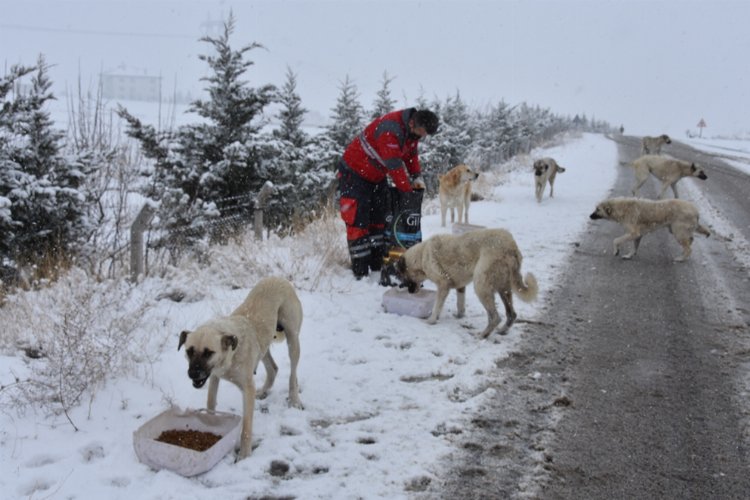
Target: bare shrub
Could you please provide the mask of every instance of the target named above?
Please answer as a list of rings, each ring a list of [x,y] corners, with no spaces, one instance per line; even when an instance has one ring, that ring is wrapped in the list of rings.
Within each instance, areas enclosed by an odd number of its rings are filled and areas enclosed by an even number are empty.
[[[124,137],[113,112],[103,98],[101,81],[95,90],[84,89],[79,77],[77,93],[70,92],[68,99],[67,149],[89,173],[84,179],[88,211],[87,216],[89,229],[85,236],[77,256],[79,262],[86,267],[89,273],[102,278],[114,278],[125,274],[129,261],[128,247],[130,235],[128,230],[143,203],[143,197],[138,193],[144,159],[136,143]]]
[[[293,235],[282,237],[271,232],[265,240],[257,240],[251,228],[246,229],[241,235],[227,244],[210,246],[206,259],[182,258],[178,265],[164,272],[165,280],[172,288],[162,295],[192,302],[202,299],[201,291],[194,286],[197,282],[231,288],[250,288],[262,277],[271,275],[280,276],[290,280],[300,289],[309,290],[319,289],[326,278],[333,278],[349,261],[345,237],[345,227],[337,212],[327,208],[323,214]]]
[[[113,278],[126,275],[129,267],[129,253],[130,227],[143,204],[143,197],[137,193],[139,180],[138,169],[143,160],[140,154],[131,143],[116,147],[107,159],[95,158],[98,166],[94,174],[87,179],[87,190],[90,201],[89,205],[90,209],[89,216],[94,229],[89,233],[81,255],[81,260],[87,267],[89,273],[102,278]]]
[[[0,341],[0,347],[4,351],[21,349],[26,352],[28,375],[18,378],[15,383],[0,388],[0,401],[6,408],[11,407],[22,413],[30,409],[39,409],[48,414],[64,414],[75,428],[68,412],[86,399],[93,400],[96,394],[109,380],[127,373],[141,360],[137,332],[140,322],[149,307],[141,300],[131,299],[131,288],[124,280],[97,282],[75,268],[52,287],[43,290],[7,296],[5,305],[0,311],[0,321],[5,325]]]

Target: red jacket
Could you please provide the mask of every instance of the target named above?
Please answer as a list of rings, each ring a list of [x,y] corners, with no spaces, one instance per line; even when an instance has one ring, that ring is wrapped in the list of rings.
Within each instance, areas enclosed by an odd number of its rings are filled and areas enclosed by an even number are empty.
[[[347,166],[365,180],[374,183],[382,182],[386,175],[390,176],[395,186],[401,191],[412,191],[410,176],[415,177],[422,173],[417,152],[418,138],[410,138],[408,121],[416,109],[410,108],[403,110],[391,112],[376,119],[367,126],[362,134],[353,139],[345,151],[342,160]],[[371,148],[363,147],[361,141],[362,135]],[[372,151],[377,155],[369,155],[366,149]],[[382,162],[371,156],[379,156]]]

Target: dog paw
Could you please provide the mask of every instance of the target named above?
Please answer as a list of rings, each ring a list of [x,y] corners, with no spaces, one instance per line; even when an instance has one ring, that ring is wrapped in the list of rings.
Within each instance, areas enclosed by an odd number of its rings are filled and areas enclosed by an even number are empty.
[[[304,406],[301,402],[300,400],[290,400],[289,399],[288,404],[290,408],[295,408],[300,410],[304,410]]]
[[[240,445],[239,447],[235,447],[235,463],[236,463],[249,456],[253,453],[251,452],[260,446],[262,439],[257,439],[246,445]]]
[[[437,319],[429,318],[426,321],[428,324],[433,325],[437,323]]]

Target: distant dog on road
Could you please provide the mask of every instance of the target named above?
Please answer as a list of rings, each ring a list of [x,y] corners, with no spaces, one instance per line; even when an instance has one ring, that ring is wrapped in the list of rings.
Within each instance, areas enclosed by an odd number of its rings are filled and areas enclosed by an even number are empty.
[[[661,181],[661,189],[658,198],[662,198],[666,191],[670,186],[676,199],[679,198],[676,184],[682,177],[695,177],[702,180],[706,180],[707,176],[703,169],[692,163],[668,157],[655,155],[647,155],[639,158],[631,164],[635,170],[636,183],[632,191],[634,197],[640,188],[651,174]]]
[[[547,157],[536,160],[533,165],[534,170],[535,188],[535,194],[537,202],[541,202],[547,183],[549,183],[550,189],[550,198],[553,198],[554,183],[557,173],[564,173],[566,168],[559,166],[555,160]]]
[[[458,210],[458,222],[461,223],[463,218],[463,222],[468,224],[468,219],[469,207],[471,202],[472,186],[472,182],[477,179],[479,174],[473,171],[466,164],[460,164],[450,170],[443,175],[439,175],[439,197],[441,208],[441,226],[446,227],[446,214],[448,209],[450,209],[451,217],[451,222],[455,222],[455,214],[454,209]]]
[[[266,373],[265,383],[256,396],[260,399],[265,398],[274,382],[278,369],[269,349],[272,341],[281,341],[286,338],[291,364],[291,372],[289,382],[289,406],[302,409],[296,372],[300,354],[299,334],[303,316],[302,306],[291,283],[281,278],[263,278],[253,289],[242,304],[229,316],[215,319],[204,324],[193,331],[183,331],[180,335],[178,349],[184,344],[189,367],[188,374],[195,388],[200,388],[209,380],[207,403],[208,410],[215,410],[219,379],[226,379],[238,386],[243,395],[243,419],[238,460],[247,457],[251,452],[253,416],[256,393],[254,374],[258,363],[262,360]]]
[[[645,136],[642,140],[642,154],[660,154],[661,148],[664,144],[671,144],[671,140],[669,136],[665,134],[655,137]]]
[[[621,257],[628,260],[636,255],[642,236],[663,227],[668,227],[670,231],[683,249],[683,254],[674,260],[680,262],[690,257],[694,231],[707,236],[711,236],[709,230],[700,224],[698,211],[692,203],[682,200],[675,199],[665,200],[649,200],[619,197],[601,201],[590,216],[591,219],[605,219],[620,223],[626,228],[627,233],[613,240],[615,256],[620,254],[620,246],[627,241],[633,241],[634,247],[632,252]]]
[[[473,281],[476,294],[487,312],[488,323],[481,335],[485,339],[501,321],[495,305],[495,294],[499,294],[505,307],[506,321],[498,332],[504,335],[517,318],[513,305],[512,293],[517,294],[524,302],[534,301],[538,292],[537,282],[533,274],[527,273],[524,280],[521,274],[522,256],[511,234],[504,229],[481,229],[458,235],[439,234],[408,249],[399,259],[396,265],[397,275],[413,294],[426,279],[437,285],[437,297],[428,323],[436,324],[450,289],[457,289],[457,318],[463,317],[465,313],[465,287]]]

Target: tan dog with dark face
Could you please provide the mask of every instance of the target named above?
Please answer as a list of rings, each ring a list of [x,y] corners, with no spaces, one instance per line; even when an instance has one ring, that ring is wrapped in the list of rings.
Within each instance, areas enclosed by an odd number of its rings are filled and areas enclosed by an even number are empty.
[[[457,289],[457,310],[456,317],[461,318],[465,313],[465,290],[467,285],[473,282],[475,292],[487,312],[488,324],[480,336],[486,338],[502,321],[495,306],[495,294],[499,294],[505,307],[506,321],[499,331],[501,335],[506,333],[517,317],[513,304],[513,293],[517,294],[524,302],[534,301],[538,292],[537,279],[529,272],[524,279],[521,274],[522,256],[511,234],[504,229],[481,229],[458,235],[439,234],[409,248],[399,259],[396,265],[397,276],[411,293],[415,293],[426,279],[437,285],[437,295],[432,313],[427,322],[433,325],[437,322],[450,289]]]
[[[625,235],[616,238],[613,242],[615,255],[620,255],[620,245],[629,241],[633,241],[634,245],[633,251],[621,257],[628,260],[636,255],[642,237],[646,234],[666,226],[683,249],[683,255],[673,260],[678,262],[686,260],[690,255],[694,231],[709,237],[710,231],[699,223],[699,213],[692,203],[682,200],[675,199],[665,200],[649,200],[634,198],[617,197],[605,200],[598,204],[594,211],[590,216],[591,219],[606,219],[622,224],[627,231]]]
[[[645,136],[642,140],[642,154],[646,155],[649,154],[659,154],[661,150],[662,145],[667,144],[671,144],[671,140],[669,136],[665,134],[655,137]]]
[[[634,197],[640,188],[648,178],[650,174],[660,180],[662,184],[658,198],[662,198],[666,191],[670,186],[676,199],[679,197],[676,185],[677,182],[684,177],[695,177],[702,180],[706,180],[707,176],[703,169],[692,163],[664,156],[652,155],[647,155],[639,158],[631,164],[635,170],[636,183],[632,191]]]
[[[550,198],[552,198],[554,194],[554,183],[557,173],[564,173],[566,168],[559,166],[555,160],[551,158],[542,158],[535,161],[533,165],[534,170],[535,188],[535,194],[537,202],[541,202],[547,183],[549,183],[550,189]]]
[[[189,364],[188,375],[196,388],[201,388],[208,381],[207,409],[214,410],[216,406],[219,379],[228,380],[237,386],[243,393],[243,419],[238,460],[246,457],[252,452],[252,429],[255,398],[264,399],[274,382],[278,369],[269,349],[272,341],[281,341],[286,338],[290,359],[291,368],[288,400],[291,407],[302,409],[296,372],[300,354],[299,336],[303,315],[302,306],[291,283],[283,279],[271,277],[262,279],[249,294],[243,303],[228,316],[212,320],[192,331],[183,331],[180,335],[178,350],[184,345]],[[266,371],[265,383],[256,396],[254,374],[261,359]]]
[[[443,175],[439,175],[439,197],[441,208],[441,226],[446,227],[446,215],[449,208],[451,216],[451,223],[455,222],[455,208],[458,212],[458,222],[461,223],[463,218],[463,222],[468,224],[468,218],[472,189],[471,182],[477,179],[479,174],[472,171],[466,164],[460,164],[450,170]]]

